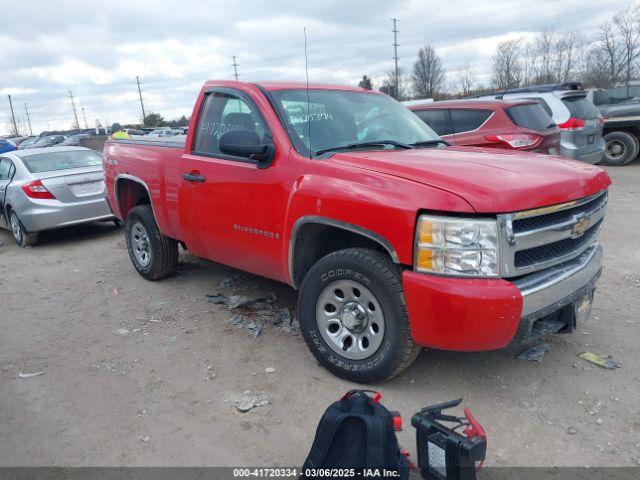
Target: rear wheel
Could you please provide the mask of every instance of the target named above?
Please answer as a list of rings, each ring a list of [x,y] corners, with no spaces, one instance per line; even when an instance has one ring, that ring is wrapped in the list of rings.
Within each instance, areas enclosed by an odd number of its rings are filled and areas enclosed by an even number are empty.
[[[11,211],[10,216],[10,223],[11,231],[15,241],[21,247],[34,246],[37,242],[38,233],[30,233],[26,232],[24,228],[15,211]]]
[[[636,139],[629,133],[621,131],[607,133],[604,137],[605,143],[606,141],[605,149],[601,164],[609,166],[622,166],[632,161],[638,153],[638,144]]]
[[[136,269],[143,277],[149,280],[157,280],[165,278],[175,273],[178,261],[178,242],[163,235],[160,231],[155,220],[152,209],[149,205],[141,205],[132,208],[125,220],[125,238],[130,258]]]
[[[385,380],[399,374],[413,362],[420,351],[411,338],[406,308],[404,304],[400,270],[384,255],[376,251],[359,248],[353,248],[334,252],[322,258],[307,273],[301,286],[299,298],[299,307],[301,331],[310,350],[322,365],[336,375],[355,382],[367,383]]]

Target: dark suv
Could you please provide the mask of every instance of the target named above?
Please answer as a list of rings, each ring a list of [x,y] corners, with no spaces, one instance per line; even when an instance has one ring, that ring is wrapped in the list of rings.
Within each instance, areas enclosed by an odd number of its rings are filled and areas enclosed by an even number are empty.
[[[510,149],[536,152],[555,155],[560,154],[560,130],[538,102],[532,101],[513,101],[465,99],[408,105],[410,109],[444,139],[455,145]]]

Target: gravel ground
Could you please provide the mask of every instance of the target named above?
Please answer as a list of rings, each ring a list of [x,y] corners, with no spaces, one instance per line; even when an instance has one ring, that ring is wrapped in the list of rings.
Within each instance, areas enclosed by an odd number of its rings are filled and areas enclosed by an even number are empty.
[[[234,280],[222,292],[255,295],[276,293],[278,308],[295,310],[295,292],[284,285],[182,254],[179,275],[158,283],[147,282],[134,271],[126,251],[122,230],[107,223],[51,232],[42,236],[41,244],[31,249],[18,249],[6,231],[0,231],[0,375],[0,465],[131,466],[195,466],[300,465],[307,454],[319,417],[329,403],[354,386],[329,374],[315,363],[300,337],[268,323],[258,338],[252,338],[228,322],[231,313],[224,306],[208,303],[206,298],[226,279]],[[608,172],[613,177],[607,223],[602,236],[606,259],[591,319],[576,333],[551,337],[551,350],[540,364],[518,360],[509,352],[466,354],[425,350],[405,374],[380,386],[386,406],[403,413],[407,425],[411,414],[426,405],[463,396],[489,435],[488,466],[630,466],[640,462],[639,377],[640,241],[640,161]],[[606,371],[576,357],[585,350],[613,356],[623,367]],[[244,394],[269,402],[244,414],[234,405]],[[400,434],[401,443],[415,455],[415,433],[409,428]],[[47,372],[31,378],[17,378],[19,373]]]

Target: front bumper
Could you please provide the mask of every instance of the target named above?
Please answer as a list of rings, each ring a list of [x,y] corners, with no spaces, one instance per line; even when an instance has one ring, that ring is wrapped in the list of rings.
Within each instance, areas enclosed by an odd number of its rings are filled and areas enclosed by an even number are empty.
[[[416,344],[440,349],[464,351],[479,351],[499,349],[531,339],[537,323],[556,315],[569,305],[593,291],[602,267],[602,248],[595,244],[578,257],[562,264],[511,281],[503,279],[477,279],[457,278],[429,275],[408,271],[403,272],[403,282],[412,336]]]

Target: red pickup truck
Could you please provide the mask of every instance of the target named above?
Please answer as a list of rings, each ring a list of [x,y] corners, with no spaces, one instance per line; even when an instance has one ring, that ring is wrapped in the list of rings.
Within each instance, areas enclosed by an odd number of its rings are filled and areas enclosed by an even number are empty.
[[[292,83],[208,81],[198,95],[185,141],[113,140],[104,145],[104,163],[109,202],[114,213],[125,222],[126,242],[133,265],[144,278],[157,281],[176,271],[179,244],[196,255],[286,283],[299,290],[298,319],[306,343],[319,362],[335,374],[357,382],[375,382],[395,376],[409,366],[423,347],[464,351],[493,350],[527,342],[551,332],[572,331],[589,313],[596,281],[601,272],[602,251],[596,239],[603,223],[610,179],[602,169],[587,164],[539,154],[450,146],[409,110],[382,93],[346,87]]]

